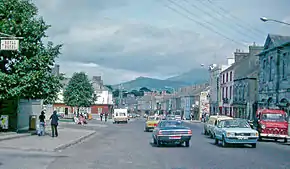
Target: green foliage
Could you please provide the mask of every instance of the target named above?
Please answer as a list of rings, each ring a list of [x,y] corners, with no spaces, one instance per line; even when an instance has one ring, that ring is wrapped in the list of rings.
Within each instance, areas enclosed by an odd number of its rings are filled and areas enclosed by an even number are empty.
[[[47,37],[45,32],[50,26],[45,23],[43,19],[37,16],[37,9],[35,5],[28,0],[0,0],[0,32],[18,37],[23,37],[24,39],[20,40],[20,47],[19,51],[0,51],[0,100],[3,100],[18,97],[22,98],[41,99],[45,99],[46,104],[47,103],[53,102],[56,98],[58,92],[61,87],[60,80],[63,77],[58,77],[51,74],[50,73],[56,57],[60,54],[61,45],[54,46],[52,42],[45,44],[42,41],[44,37]]]
[[[112,92],[114,98],[119,97],[120,91],[121,90],[117,89]]]
[[[151,92],[151,90],[146,87],[143,87],[139,89],[139,91],[146,92]]]
[[[92,84],[89,80],[86,74],[82,72],[78,73],[74,73],[66,88],[65,87],[64,96],[64,101],[66,105],[76,107],[90,107],[94,102],[97,96],[94,95],[94,90]]]

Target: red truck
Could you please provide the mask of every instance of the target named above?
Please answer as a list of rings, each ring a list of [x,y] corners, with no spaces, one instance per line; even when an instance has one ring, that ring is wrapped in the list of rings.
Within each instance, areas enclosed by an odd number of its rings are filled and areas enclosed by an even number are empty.
[[[257,111],[256,117],[257,117],[255,126],[257,130],[259,133],[259,139],[261,140],[264,138],[274,139],[276,141],[279,139],[283,139],[285,143],[286,141],[287,143],[288,135],[288,129],[287,114],[286,112],[282,110],[272,109],[260,109],[258,110]]]

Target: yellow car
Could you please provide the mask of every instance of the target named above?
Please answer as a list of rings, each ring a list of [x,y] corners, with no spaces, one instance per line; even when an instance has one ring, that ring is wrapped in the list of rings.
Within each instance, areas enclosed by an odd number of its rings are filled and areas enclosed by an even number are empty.
[[[160,120],[160,118],[155,116],[149,116],[147,119],[146,124],[145,122],[145,127],[144,131],[146,132],[151,131],[156,127]]]

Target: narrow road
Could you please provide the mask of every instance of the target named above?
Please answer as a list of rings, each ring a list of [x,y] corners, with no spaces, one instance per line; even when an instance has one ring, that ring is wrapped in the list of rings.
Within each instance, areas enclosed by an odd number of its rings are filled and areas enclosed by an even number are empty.
[[[74,128],[88,128],[96,130],[98,134],[81,143],[68,148],[60,152],[26,152],[15,150],[0,150],[0,169],[42,169],[46,168],[51,169],[269,169],[290,168],[290,146],[281,143],[269,142],[259,142],[256,149],[248,147],[232,147],[224,148],[213,144],[213,140],[201,134],[202,130],[202,124],[196,123],[192,124],[186,123],[193,131],[193,136],[191,142],[191,147],[176,147],[172,146],[156,147],[152,144],[151,133],[143,131],[144,125],[144,120],[136,120],[126,124],[113,124],[109,122],[104,125],[100,125],[100,122],[92,122],[87,126],[81,126],[73,125]]]

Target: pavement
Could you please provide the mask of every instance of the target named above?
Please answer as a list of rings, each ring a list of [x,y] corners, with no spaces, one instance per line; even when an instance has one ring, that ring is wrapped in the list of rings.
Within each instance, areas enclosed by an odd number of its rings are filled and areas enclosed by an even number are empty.
[[[59,131],[59,136],[57,137],[52,137],[48,134],[44,136],[32,135],[25,137],[21,137],[13,139],[5,140],[0,141],[0,149],[15,149],[29,151],[58,151],[82,141],[83,140],[89,137],[94,134],[96,134],[96,131],[92,130],[75,129],[69,128],[65,128],[61,127],[63,128],[59,128],[58,133]]]
[[[202,123],[186,123],[186,125],[192,129],[193,133],[190,148],[170,146],[157,147],[152,144],[152,133],[143,131],[145,121],[141,120],[136,120],[125,124],[115,124],[96,121],[91,121],[91,125],[85,126],[74,125],[74,130],[94,130],[98,133],[79,143],[73,146],[68,147],[62,151],[47,152],[35,151],[28,151],[0,149],[0,169],[43,169],[101,169],[274,169],[282,169],[290,168],[290,146],[275,142],[270,141],[258,142],[256,149],[245,146],[232,146],[225,148],[215,145],[213,140],[201,134],[203,125]]]

